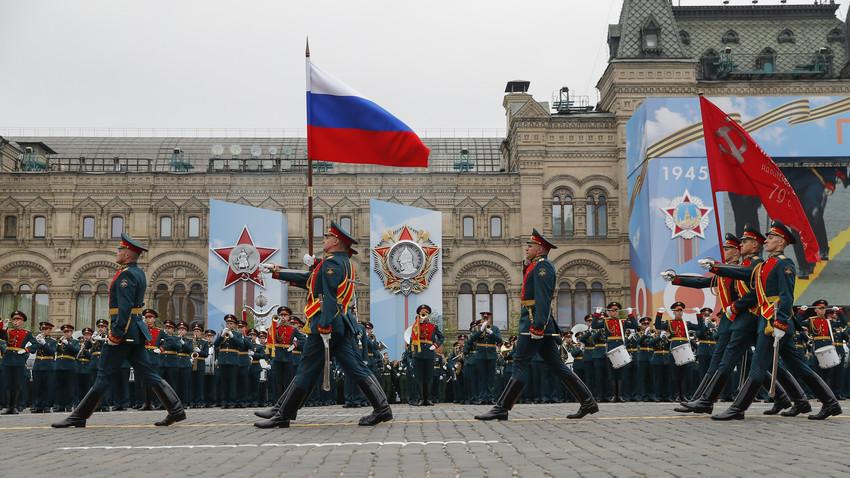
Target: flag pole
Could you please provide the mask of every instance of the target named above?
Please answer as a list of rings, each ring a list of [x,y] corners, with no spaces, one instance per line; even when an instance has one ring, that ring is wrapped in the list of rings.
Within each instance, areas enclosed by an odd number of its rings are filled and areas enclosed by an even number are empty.
[[[708,165],[710,185],[712,192],[712,197],[716,227],[718,243],[721,261],[725,263],[725,253],[723,247],[723,243],[721,227],[718,204],[717,205],[716,191],[713,185],[711,173],[711,162],[707,161]],[[697,95],[701,98],[703,97],[703,93],[701,92]],[[705,154],[708,154],[707,149]]]
[[[306,157],[307,155],[307,197],[308,201],[307,206],[308,235],[307,239],[308,247],[308,254],[313,256],[313,198],[314,194],[313,185],[313,178],[312,159],[310,153],[310,148],[309,117],[308,119]],[[309,95],[311,88],[311,74],[310,61],[309,38],[307,37],[305,53],[306,63],[307,101],[307,114],[310,115],[310,106]]]

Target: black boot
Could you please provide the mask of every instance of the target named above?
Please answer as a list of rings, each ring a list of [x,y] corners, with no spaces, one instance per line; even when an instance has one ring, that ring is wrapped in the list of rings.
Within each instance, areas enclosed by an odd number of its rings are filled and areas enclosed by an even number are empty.
[[[829,417],[841,414],[842,410],[834,394],[831,389],[817,373],[804,374],[800,377],[816,397],[822,402],[822,406],[819,412],[813,415],[807,417],[812,420],[824,420]]]
[[[387,397],[374,375],[370,375],[366,380],[357,384],[364,396],[373,408],[373,412],[368,415],[363,417],[359,420],[359,426],[373,426],[385,421],[390,421],[393,417],[391,409],[387,401]]]
[[[254,423],[255,427],[264,429],[275,428],[288,428],[290,424],[290,420],[294,420],[297,413],[310,394],[310,390],[305,389],[297,386],[293,380],[284,392],[278,402],[279,404],[276,412],[273,416],[266,420],[259,421]]]
[[[703,394],[714,376],[716,372],[711,374],[706,373],[703,377],[692,397],[692,401],[698,400]],[[680,403],[680,407],[678,407],[673,411],[688,413],[693,411],[685,406],[689,401],[684,401]]]
[[[612,402],[616,403],[620,403],[623,401],[621,395],[621,380],[614,380],[613,384],[614,394],[613,399],[612,397]]]
[[[161,421],[155,422],[155,426],[168,426],[172,424],[186,419],[185,411],[182,403],[173,388],[162,378],[158,383],[150,384],[153,392],[164,406],[168,412],[167,416]]]
[[[153,410],[152,404],[151,404],[153,396],[153,391],[152,393],[151,387],[147,386],[146,385],[144,393],[143,391],[144,397],[144,404],[138,409],[144,411],[148,411]]]
[[[422,397],[421,406],[433,406],[434,404],[430,400],[430,381],[426,379],[423,382],[422,393]]]
[[[508,419],[508,413],[522,393],[525,384],[511,377],[505,387],[505,388],[492,409],[484,414],[473,416],[478,420],[504,420]]]
[[[680,412],[683,408],[694,413],[705,413],[710,414],[713,410],[713,404],[715,403],[725,387],[728,379],[728,375],[723,375],[717,370],[706,385],[702,395],[691,401],[683,404],[675,410]]]
[[[780,416],[792,417],[802,413],[810,413],[811,407],[806,396],[805,392],[797,380],[783,367],[778,367],[777,381],[785,391],[789,400],[793,404],[787,412],[782,412]]]
[[[84,428],[86,425],[86,421],[93,413],[95,409],[97,409],[102,398],[102,394],[96,392],[92,387],[70,415],[63,420],[52,424],[52,428],[60,428],[75,427]]]
[[[19,414],[17,407],[17,399],[19,394],[19,390],[10,390],[9,395],[9,400],[7,409],[1,414],[6,415],[10,415]]]
[[[589,414],[595,413],[599,411],[598,404],[584,382],[578,376],[571,372],[570,375],[564,378],[563,382],[568,391],[572,394],[575,400],[581,404],[579,410],[575,413],[567,415],[567,419],[579,419]]]
[[[802,401],[795,401],[791,407],[791,408],[787,410],[780,413],[781,416],[786,417],[794,417],[802,413],[808,413],[812,411],[811,406],[807,399]]]
[[[281,395],[275,404],[270,408],[266,410],[260,410],[254,412],[255,416],[266,419],[269,419],[276,415],[282,404],[286,395],[290,392],[290,388],[293,387],[294,381],[293,379]]]
[[[792,406],[792,402],[790,400],[787,395],[777,393],[774,398],[774,402],[772,408],[764,411],[763,412],[764,415],[774,415],[778,414],[783,410]]]
[[[809,414],[808,419],[813,420],[824,420],[831,416],[836,416],[842,414],[842,409],[838,401],[834,399],[834,401],[823,404],[820,411],[816,414],[810,415]]]
[[[719,414],[710,416],[714,420],[726,421],[727,420],[740,420],[744,419],[745,412],[752,403],[761,388],[761,383],[755,383],[752,379],[748,377],[735,399],[732,405],[725,411]]]

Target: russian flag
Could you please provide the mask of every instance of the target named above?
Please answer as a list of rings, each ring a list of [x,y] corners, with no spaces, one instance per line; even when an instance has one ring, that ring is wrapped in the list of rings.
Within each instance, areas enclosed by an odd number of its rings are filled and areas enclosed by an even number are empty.
[[[324,72],[308,61],[307,68],[307,93],[308,153],[312,160],[330,162],[369,164],[400,167],[427,167],[430,151],[407,125],[375,103],[350,87]]]

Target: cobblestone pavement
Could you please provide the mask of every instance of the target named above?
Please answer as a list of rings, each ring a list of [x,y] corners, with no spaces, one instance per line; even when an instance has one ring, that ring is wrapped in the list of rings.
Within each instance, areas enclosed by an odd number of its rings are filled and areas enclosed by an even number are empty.
[[[395,421],[370,428],[356,426],[357,418],[368,409],[304,408],[291,429],[260,430],[253,427],[252,409],[189,409],[189,419],[166,429],[151,426],[164,412],[118,412],[94,414],[86,429],[50,430],[49,423],[64,414],[1,416],[0,428],[5,440],[0,454],[4,476],[35,473],[41,476],[85,477],[94,476],[240,476],[346,476],[405,477],[602,476],[846,476],[850,471],[850,453],[845,442],[850,433],[850,415],[836,416],[824,422],[808,421],[804,416],[792,418],[762,416],[768,404],[754,404],[743,422],[713,422],[705,415],[683,415],[672,412],[673,403],[602,404],[600,413],[578,421],[563,418],[578,407],[574,404],[516,406],[508,422],[476,422],[471,416],[489,407],[445,404],[424,408],[394,405]],[[850,403],[843,402],[844,411],[850,410]]]

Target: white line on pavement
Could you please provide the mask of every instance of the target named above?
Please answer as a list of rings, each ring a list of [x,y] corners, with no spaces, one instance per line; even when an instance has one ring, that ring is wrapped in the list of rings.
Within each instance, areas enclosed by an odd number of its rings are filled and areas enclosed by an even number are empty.
[[[119,446],[95,446],[61,447],[56,449],[63,451],[96,450],[151,450],[174,449],[201,449],[234,448],[282,447],[316,447],[370,446],[398,446],[402,447],[411,446],[422,446],[435,445],[446,446],[451,445],[496,444],[501,442],[497,440],[450,440],[446,441],[392,441],[382,442],[378,441],[362,442],[338,442],[316,443],[271,443],[255,444],[183,445],[149,445],[133,446],[129,445]]]

